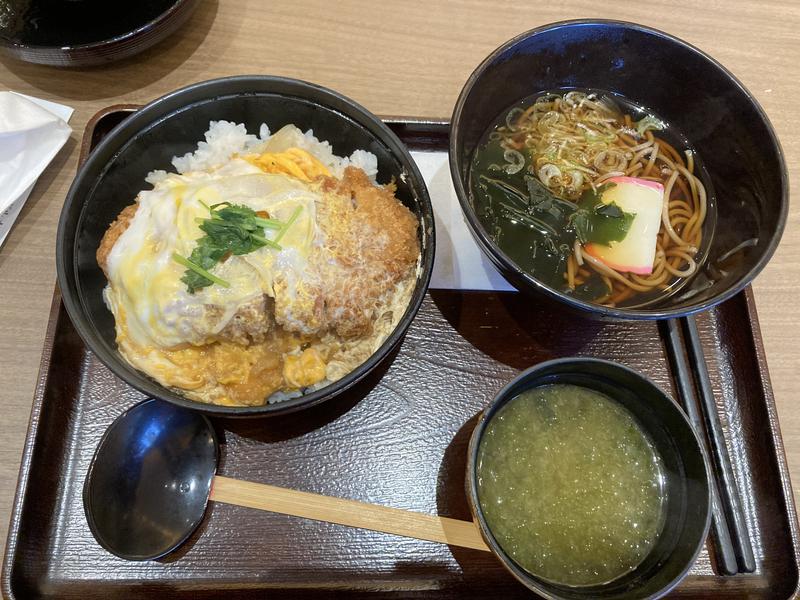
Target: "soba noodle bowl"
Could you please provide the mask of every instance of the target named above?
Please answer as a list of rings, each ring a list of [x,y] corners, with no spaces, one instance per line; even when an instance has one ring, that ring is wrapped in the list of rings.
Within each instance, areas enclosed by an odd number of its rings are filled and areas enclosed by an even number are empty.
[[[584,299],[609,306],[634,306],[666,293],[696,273],[708,206],[706,189],[698,174],[694,152],[687,148],[677,149],[661,135],[667,133],[665,123],[650,114],[636,120],[605,95],[580,91],[541,94],[506,111],[486,135],[473,160],[472,175],[473,200],[479,217],[500,247],[522,267],[547,284]],[[602,207],[597,199],[607,187],[626,181],[655,182],[663,186],[661,221],[655,241],[655,253],[649,273],[612,265],[590,252],[570,211],[585,208],[587,199]],[[603,243],[612,246],[625,236],[623,220],[617,237]],[[627,214],[618,210],[616,216],[624,215],[630,221],[636,211]]]

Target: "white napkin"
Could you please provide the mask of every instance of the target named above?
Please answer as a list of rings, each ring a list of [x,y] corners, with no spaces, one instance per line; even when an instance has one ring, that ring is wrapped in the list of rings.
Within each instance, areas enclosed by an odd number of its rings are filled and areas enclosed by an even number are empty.
[[[412,151],[411,154],[427,184],[434,210],[436,233],[435,262],[430,287],[436,289],[490,290],[503,291],[516,290],[502,276],[484,255],[475,241],[466,223],[452,183],[447,152]]]
[[[5,240],[39,176],[65,143],[73,130],[66,124],[73,112],[73,108],[12,92],[0,92],[0,247]]]

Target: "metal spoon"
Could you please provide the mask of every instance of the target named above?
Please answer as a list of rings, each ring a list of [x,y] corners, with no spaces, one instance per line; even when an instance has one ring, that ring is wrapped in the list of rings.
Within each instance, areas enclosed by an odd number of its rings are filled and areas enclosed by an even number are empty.
[[[475,523],[304,492],[217,476],[218,444],[212,425],[202,414],[151,398],[135,406],[116,419],[103,436],[90,465],[83,492],[84,507],[89,527],[97,541],[111,553],[128,560],[147,560],[162,557],[182,545],[201,523],[209,500],[409,537],[475,549],[489,551]]]

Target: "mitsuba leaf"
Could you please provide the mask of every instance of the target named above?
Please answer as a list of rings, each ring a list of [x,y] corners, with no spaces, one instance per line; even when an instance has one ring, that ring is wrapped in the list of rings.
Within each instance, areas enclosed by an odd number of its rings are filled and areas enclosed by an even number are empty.
[[[256,212],[245,206],[223,203],[211,207],[211,217],[203,220],[198,227],[206,234],[199,239],[189,258],[192,262],[208,272],[227,255],[245,255],[273,242],[264,238],[264,228],[256,223]],[[188,293],[193,294],[199,289],[212,285],[214,281],[188,268],[180,280],[187,285]]]
[[[210,271],[219,261],[225,252],[224,248],[214,246],[214,245],[199,242],[190,255],[189,260],[204,269]],[[193,294],[199,289],[214,284],[212,281],[188,268],[181,279],[187,286],[189,293]]]

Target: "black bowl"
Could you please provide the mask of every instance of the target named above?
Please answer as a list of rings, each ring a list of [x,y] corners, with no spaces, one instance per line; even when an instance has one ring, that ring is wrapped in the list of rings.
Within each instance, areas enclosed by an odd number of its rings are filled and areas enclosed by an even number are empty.
[[[658,319],[690,314],[710,307],[735,295],[761,271],[778,245],[788,213],[788,177],[780,145],[764,111],[741,83],[725,68],[693,46],[660,31],[625,22],[596,20],[563,22],[537,28],[512,39],[492,53],[468,79],[455,106],[451,126],[450,157],[451,175],[467,222],[477,242],[501,273],[518,289],[598,317],[617,319]],[[639,309],[609,308],[580,300],[545,285],[518,267],[494,242],[476,217],[469,192],[469,168],[474,151],[485,131],[498,116],[516,102],[542,91],[567,88],[591,88],[615,93],[655,112],[688,138],[707,168],[715,195],[717,220],[704,265],[680,292]],[[724,267],[728,272],[715,281],[709,275],[713,265],[743,241],[755,238],[758,242],[744,251],[742,261]]]
[[[525,586],[547,598],[562,599],[633,599],[661,597],[677,585],[688,572],[703,546],[708,534],[711,516],[711,502],[707,458],[691,425],[678,405],[647,378],[624,366],[604,360],[585,358],[567,358],[545,362],[526,370],[504,387],[483,412],[471,436],[468,454],[466,489],[471,509],[486,542],[508,570]],[[556,585],[529,574],[508,556],[496,541],[486,522],[479,504],[476,475],[478,448],[487,424],[507,402],[525,390],[554,383],[567,383],[596,390],[618,402],[630,412],[650,438],[663,461],[667,499],[665,523],[655,546],[635,570],[609,583],[597,586],[577,587]]]
[[[187,21],[201,0],[141,0],[123,5],[105,0],[7,0],[5,19],[0,22],[0,51],[15,58],[29,62],[54,66],[77,67],[100,65],[135,55],[154,45],[172,34]]]
[[[401,340],[423,300],[432,271],[434,254],[434,222],[427,186],[405,147],[386,125],[360,105],[328,89],[297,80],[263,76],[243,76],[213,80],[186,87],[150,103],[117,126],[91,154],[78,173],[68,193],[59,222],[56,245],[56,266],[63,302],[77,330],[89,348],[121,379],[148,395],[206,412],[234,416],[253,416],[281,414],[312,406],[337,395],[363,378],[379,364]],[[229,407],[194,402],[167,388],[130,366],[117,351],[113,316],[106,307],[101,293],[107,282],[94,257],[105,230],[123,208],[133,202],[137,193],[145,187],[145,174],[156,169],[172,170],[171,157],[195,150],[198,140],[202,140],[210,120],[227,120],[242,123],[253,133],[265,121],[272,131],[292,122],[304,130],[311,128],[319,139],[330,141],[336,154],[345,156],[362,147],[378,157],[378,181],[387,182],[394,177],[398,197],[420,220],[421,267],[410,304],[393,332],[367,361],[335,383],[297,398],[265,406]]]

